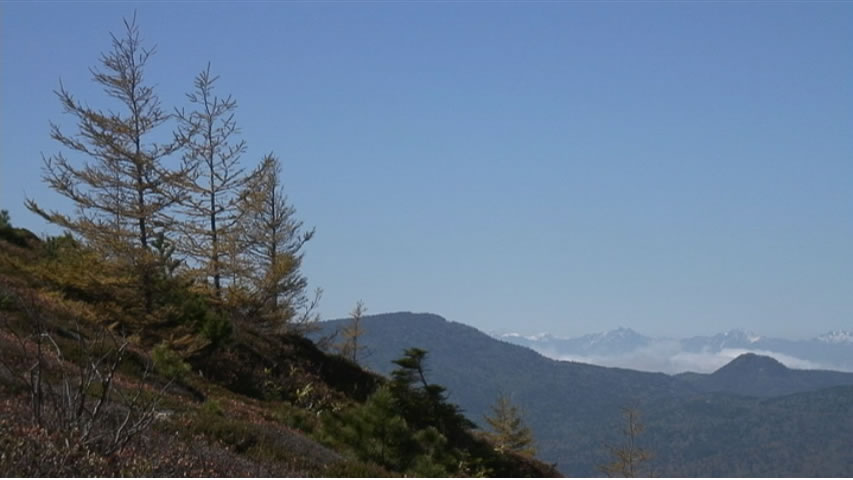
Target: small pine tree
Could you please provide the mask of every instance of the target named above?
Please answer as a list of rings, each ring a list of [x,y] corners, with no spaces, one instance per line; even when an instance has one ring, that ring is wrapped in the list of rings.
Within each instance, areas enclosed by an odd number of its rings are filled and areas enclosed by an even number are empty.
[[[445,387],[428,382],[426,376],[426,363],[427,351],[419,348],[409,348],[404,351],[404,356],[392,362],[399,367],[392,372],[390,387],[396,398],[402,414],[413,427],[420,429],[432,426],[452,442],[457,441],[466,436],[467,431],[475,427],[462,413],[458,406],[447,401]]]
[[[496,451],[502,453],[510,451],[529,456],[535,455],[534,441],[532,431],[524,422],[519,408],[511,402],[507,395],[501,393],[492,408],[492,416],[485,415],[485,419],[493,431],[487,436],[492,440]]]
[[[469,458],[462,450],[470,445],[470,437],[460,437],[460,432],[466,432],[473,426],[459,412],[458,408],[443,399],[443,387],[426,382],[424,370],[425,351],[414,348],[407,350],[405,356],[394,362],[401,368],[394,372],[392,382],[380,388],[363,404],[336,416],[324,417],[323,435],[328,442],[345,446],[361,460],[373,462],[409,476],[424,477],[445,477],[457,474],[467,467]]]
[[[361,460],[373,462],[377,464],[399,470],[405,469],[409,452],[413,448],[409,426],[397,410],[394,396],[387,387],[381,387],[369,397],[365,403],[342,414],[339,423],[332,416],[324,417],[328,423],[324,428],[324,433],[330,437],[326,441],[335,444],[344,445]]]

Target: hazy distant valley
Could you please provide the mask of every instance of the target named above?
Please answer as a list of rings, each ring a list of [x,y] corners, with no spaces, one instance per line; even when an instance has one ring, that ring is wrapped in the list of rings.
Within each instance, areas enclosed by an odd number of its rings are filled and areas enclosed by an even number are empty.
[[[619,328],[614,330],[577,337],[560,337],[545,333],[526,335],[515,333],[490,333],[494,338],[530,348],[547,357],[557,360],[574,361],[609,367],[629,368],[638,370],[673,374],[685,372],[710,373],[720,368],[744,353],[753,353],[774,358],[789,368],[853,371],[853,331],[832,331],[809,339],[793,340],[768,337],[741,330],[733,330],[711,336],[697,336],[680,339],[645,336],[629,328]]]
[[[644,337],[626,329],[574,339],[507,337],[495,338],[466,325],[448,321],[436,315],[404,312],[369,316],[362,319],[360,363],[377,372],[388,374],[404,349],[415,346],[429,351],[427,377],[447,387],[450,400],[460,405],[468,418],[481,425],[499,393],[509,395],[523,410],[537,442],[539,459],[553,463],[565,476],[601,476],[599,468],[609,458],[605,445],[619,443],[624,425],[621,413],[626,406],[639,409],[646,429],[638,439],[640,446],[655,453],[647,474],[693,477],[762,476],[852,476],[853,468],[853,373],[789,368],[771,357],[742,352],[711,373],[662,374],[623,368],[611,368],[573,361],[556,361],[523,346],[504,341],[529,342],[533,346],[576,352],[577,357],[617,358],[617,352],[639,352],[662,342]],[[681,353],[725,357],[738,350],[775,351],[816,362],[851,350],[851,344],[820,339],[803,342],[761,339],[734,332],[724,335],[672,341]],[[349,319],[323,322],[319,338],[342,331]],[[827,353],[824,357],[807,355],[822,342]]]

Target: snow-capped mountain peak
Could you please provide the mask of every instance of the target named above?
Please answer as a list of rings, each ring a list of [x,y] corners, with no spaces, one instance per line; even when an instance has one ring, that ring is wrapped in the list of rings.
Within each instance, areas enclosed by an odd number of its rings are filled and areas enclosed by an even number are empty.
[[[629,328],[623,327],[620,326],[616,329],[607,332],[608,335],[621,337],[639,335],[637,332]]]
[[[587,335],[583,337],[592,343],[607,341],[613,341],[638,338],[642,338],[644,337],[631,329],[620,326],[613,330]]]
[[[524,335],[520,333],[515,332],[503,333],[499,333],[495,332],[491,334],[492,336],[501,339],[511,340],[512,339],[525,340],[533,342],[538,342],[553,339],[559,339],[562,337],[557,337],[548,333],[539,333],[531,335]]]
[[[720,336],[725,338],[727,340],[744,342],[752,344],[760,341],[762,337],[751,331],[747,331],[739,329],[734,329],[723,333]]]
[[[531,348],[546,356],[560,360],[571,360],[600,365],[674,373],[692,371],[709,373],[728,363],[737,356],[746,353],[753,353],[774,358],[791,368],[823,369],[853,371],[853,330],[836,330],[808,340],[792,340],[761,336],[743,329],[735,329],[709,336],[699,336],[677,339],[658,337],[647,337],[629,328],[621,327],[612,330],[569,338],[562,338],[547,334],[528,335],[522,334],[511,334],[495,335],[499,339]]]
[[[823,342],[827,343],[836,344],[853,343],[853,332],[849,331],[839,330],[835,330],[817,337],[817,340]]]
[[[502,340],[530,347],[541,352],[552,354],[563,351],[582,354],[607,355],[625,353],[647,345],[652,340],[629,328],[620,327],[613,330],[569,338],[556,336],[549,334],[526,335],[518,333],[506,333],[493,335]]]

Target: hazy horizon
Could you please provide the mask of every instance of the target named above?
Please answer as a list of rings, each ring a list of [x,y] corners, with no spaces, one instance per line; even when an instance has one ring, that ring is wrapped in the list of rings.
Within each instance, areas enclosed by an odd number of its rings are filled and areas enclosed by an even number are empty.
[[[714,339],[719,335],[737,335],[742,333],[756,341],[774,341],[778,340],[801,341],[815,340],[831,331],[822,331],[800,337],[773,336],[743,329],[724,330],[680,336],[664,335],[649,335],[645,332],[622,326],[611,329],[592,331],[577,335],[556,335],[548,331],[530,332],[503,329],[493,330],[483,329],[460,320],[445,317],[435,312],[396,311],[368,313],[365,318],[406,314],[438,316],[450,322],[460,323],[474,328],[491,337],[530,348],[553,360],[578,362],[601,366],[670,374],[689,372],[712,373],[743,354],[750,353],[772,357],[790,369],[829,370],[853,372],[853,330],[842,331],[851,339],[843,344],[847,351],[842,362],[810,359],[762,347],[761,343],[746,347],[704,348],[700,350],[686,350],[680,342],[684,340],[696,340],[700,338]],[[648,338],[649,343],[632,350],[593,354],[565,354],[554,347],[535,342],[545,336],[560,340],[581,340],[588,337],[618,333],[618,329],[627,329]],[[512,337],[533,340],[531,344],[515,341]],[[332,322],[347,321],[348,317],[325,319]]]
[[[549,335],[555,338],[567,339],[578,338],[585,336],[612,332],[622,329],[627,329],[644,336],[665,339],[677,339],[712,336],[734,332],[740,332],[766,337],[778,338],[790,340],[804,340],[813,339],[825,334],[839,331],[853,333],[853,328],[839,328],[809,331],[805,331],[798,335],[777,335],[743,327],[721,328],[715,329],[713,325],[709,326],[705,325],[699,330],[683,334],[651,333],[642,329],[623,324],[580,332],[575,334],[561,334],[545,329],[529,329],[525,324],[519,324],[517,329],[511,325],[504,328],[482,328],[463,319],[448,317],[440,312],[430,311],[416,311],[404,309],[380,312],[368,310],[365,316],[379,316],[403,313],[434,315],[441,317],[448,321],[460,323],[470,326],[490,335],[498,335],[515,334],[519,336],[530,338],[543,335]],[[333,317],[324,317],[320,321],[337,321],[351,318],[349,312]]]
[[[240,106],[235,117],[249,146],[243,162],[250,167],[272,150],[283,160],[285,186],[299,217],[318,234],[307,246],[303,269],[312,287],[323,287],[322,318],[342,318],[362,299],[371,313],[400,310],[434,312],[485,331],[518,330],[573,336],[625,326],[649,335],[689,336],[740,328],[771,336],[802,337],[853,327],[853,161],[853,3],[692,3],[652,2],[426,3],[3,2],[0,8],[0,208],[9,209],[13,223],[40,233],[59,233],[22,206],[28,196],[45,207],[70,213],[72,206],[40,182],[41,156],[63,151],[49,137],[49,121],[71,126],[53,92],[61,82],[80,100],[95,107],[109,106],[88,71],[110,47],[110,32],[121,32],[123,18],[136,14],[145,45],[158,47],[146,73],[167,108],[182,107],[195,75],[210,62],[220,95],[232,94]]]
[[[594,355],[564,354],[552,348],[533,348],[539,353],[554,360],[579,362],[608,367],[625,368],[634,370],[675,374],[687,372],[711,373],[726,365],[741,355],[748,353],[771,357],[789,368],[811,370],[829,370],[853,372],[853,344],[849,345],[849,361],[844,364],[813,360],[790,354],[759,347],[751,348],[747,347],[714,349],[705,349],[698,351],[686,351],[678,341],[698,337],[706,337],[706,335],[696,335],[685,337],[652,337],[649,344],[633,350]],[[820,336],[817,334],[810,337],[798,338],[781,338],[785,340],[810,340]],[[486,332],[495,337],[503,339],[497,332]],[[607,332],[590,332],[591,335]]]

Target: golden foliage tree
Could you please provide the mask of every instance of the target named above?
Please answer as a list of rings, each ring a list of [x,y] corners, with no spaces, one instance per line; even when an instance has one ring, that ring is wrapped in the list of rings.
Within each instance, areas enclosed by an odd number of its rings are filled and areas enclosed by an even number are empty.
[[[244,202],[245,218],[241,225],[244,229],[245,256],[250,268],[247,273],[249,286],[253,294],[257,308],[257,316],[262,326],[277,329],[295,325],[299,319],[308,319],[307,313],[315,306],[319,291],[312,302],[306,295],[307,280],[300,270],[303,257],[302,247],[314,236],[314,229],[303,231],[303,223],[295,218],[295,210],[284,193],[280,161],[271,154],[265,157],[259,167],[251,176]]]
[[[350,322],[341,332],[343,339],[338,348],[341,355],[357,364],[361,355],[367,351],[367,346],[359,343],[364,332],[364,328],[362,324],[363,317],[367,310],[363,301],[359,300],[354,308],[350,313]]]
[[[76,99],[62,84],[56,93],[66,113],[73,117],[77,125],[77,133],[67,133],[58,125],[51,122],[51,137],[82,160],[74,161],[61,152],[44,158],[44,180],[57,192],[73,201],[77,210],[74,216],[44,211],[32,200],[27,201],[28,207],[48,220],[85,239],[88,245],[106,257],[126,262],[137,275],[139,290],[143,292],[145,311],[152,311],[152,277],[157,267],[156,258],[149,249],[152,240],[169,228],[173,221],[168,211],[182,195],[181,179],[187,172],[164,168],[162,161],[178,149],[182,142],[174,135],[168,143],[157,142],[159,129],[169,118],[153,88],[146,83],[144,76],[145,66],[155,50],[143,47],[134,17],[131,21],[124,20],[125,32],[123,37],[112,36],[112,50],[101,55],[100,68],[92,68],[93,80],[102,87],[116,109],[95,109]]]
[[[648,477],[652,474],[645,469],[645,463],[653,458],[652,453],[638,446],[637,437],[644,431],[644,426],[640,421],[640,412],[635,408],[623,408],[623,414],[625,421],[625,427],[623,431],[624,439],[624,444],[620,446],[606,446],[612,458],[611,462],[601,466],[600,470],[609,477]]]
[[[488,436],[492,441],[497,451],[503,453],[508,451],[531,456],[535,455],[534,441],[532,431],[524,422],[519,408],[511,402],[507,395],[501,393],[492,408],[492,416],[486,415],[485,419],[492,429]]]
[[[196,77],[193,91],[186,96],[195,109],[190,112],[178,111],[181,135],[186,140],[184,159],[191,172],[187,179],[188,194],[182,203],[186,220],[180,224],[182,233],[179,244],[180,250],[194,260],[201,274],[213,284],[216,299],[221,297],[223,278],[228,278],[228,267],[236,264],[236,258],[230,258],[238,253],[239,221],[241,217],[240,199],[248,178],[239,164],[240,158],[247,148],[244,140],[232,140],[239,132],[234,116],[237,106],[236,102],[230,95],[224,98],[216,96],[213,91],[218,77],[211,75],[209,66]]]

